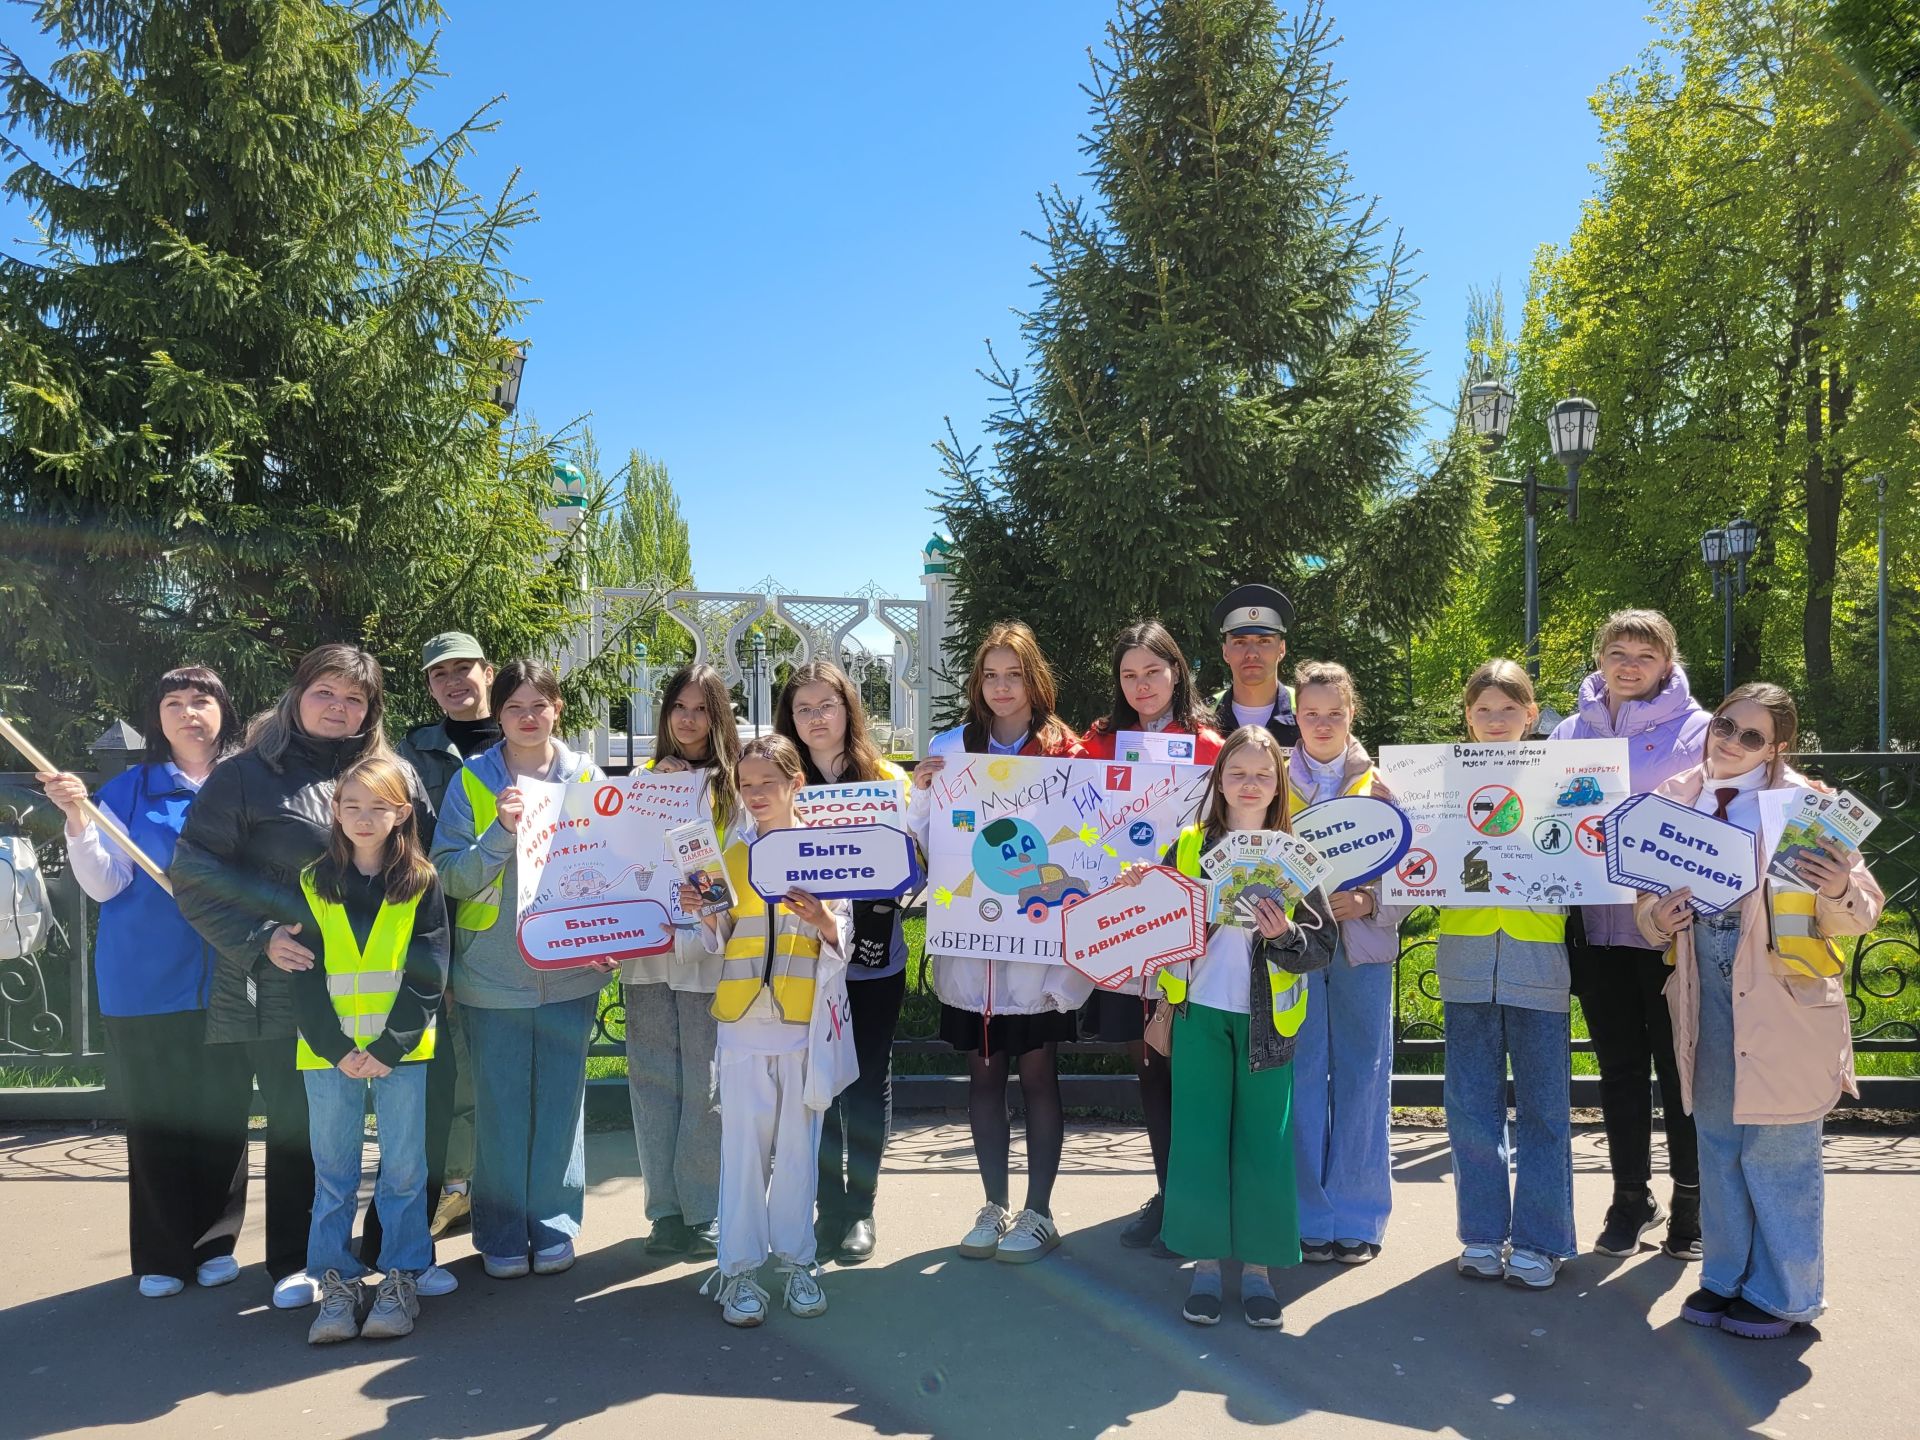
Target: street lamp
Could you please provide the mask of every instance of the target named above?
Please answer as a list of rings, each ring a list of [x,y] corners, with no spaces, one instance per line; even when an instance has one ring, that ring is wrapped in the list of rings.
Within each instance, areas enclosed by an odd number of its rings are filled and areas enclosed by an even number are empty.
[[[508,358],[499,380],[492,389],[492,401],[509,416],[515,412],[526,359],[525,346],[516,346]]]
[[[1593,453],[1598,429],[1598,406],[1578,395],[1556,403],[1547,416],[1549,446],[1554,459],[1567,471],[1567,485],[1542,484],[1531,462],[1523,479],[1493,476],[1494,483],[1520,488],[1524,501],[1526,666],[1530,677],[1539,679],[1539,604],[1537,554],[1538,494],[1543,491],[1566,496],[1566,515],[1570,523],[1578,518],[1577,490],[1580,469]],[[1497,450],[1506,438],[1514,407],[1514,393],[1498,380],[1483,380],[1469,387],[1466,406],[1469,425],[1487,453]]]
[[[1755,523],[1743,518],[1735,518],[1725,526],[1707,530],[1701,537],[1701,556],[1712,575],[1715,594],[1724,598],[1723,672],[1723,696],[1734,688],[1734,600],[1748,590],[1747,562],[1757,549],[1759,529]]]
[[[751,645],[754,683],[752,696],[754,729],[756,737],[761,734],[764,720],[762,696],[766,655],[766,640],[763,632],[757,630],[752,634]]]

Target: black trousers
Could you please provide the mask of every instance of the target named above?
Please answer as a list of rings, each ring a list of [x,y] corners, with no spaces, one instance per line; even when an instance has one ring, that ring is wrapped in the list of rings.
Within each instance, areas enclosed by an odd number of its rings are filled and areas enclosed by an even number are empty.
[[[1580,999],[1598,1064],[1603,1118],[1615,1185],[1647,1185],[1651,1179],[1652,1098],[1649,1070],[1658,1078],[1669,1157],[1669,1173],[1676,1184],[1699,1184],[1698,1150],[1694,1123],[1683,1107],[1664,985],[1671,972],[1658,952],[1637,947],[1580,945],[1570,947],[1574,993]]]
[[[159,1015],[105,1018],[116,1088],[127,1115],[129,1254],[134,1275],[166,1275],[190,1284],[200,1263],[233,1254],[245,1212],[248,1114],[251,1096],[245,1057],[236,1047],[207,1045],[205,1011],[193,1010]]]
[[[818,1213],[830,1225],[850,1225],[857,1219],[871,1219],[883,1151],[891,1121],[891,1050],[906,989],[906,973],[870,980],[850,979],[847,989],[859,1076],[823,1115],[819,1162]]]
[[[304,1269],[315,1184],[315,1174],[310,1145],[307,1098],[304,1079],[296,1064],[296,1040],[292,1036],[243,1042],[230,1047],[242,1051],[256,1081],[266,1114],[266,1262],[270,1276],[276,1281]]]
[[[456,1037],[454,1007],[443,1004],[438,1020],[434,1057],[427,1062],[425,1121],[427,1218],[430,1226],[446,1180],[451,1140],[460,1099],[464,1099],[466,1125],[471,1128],[472,1100],[470,1083],[463,1085],[461,1063],[466,1047]],[[383,1230],[375,1204],[367,1204],[358,1254],[367,1266],[376,1266],[381,1249]]]

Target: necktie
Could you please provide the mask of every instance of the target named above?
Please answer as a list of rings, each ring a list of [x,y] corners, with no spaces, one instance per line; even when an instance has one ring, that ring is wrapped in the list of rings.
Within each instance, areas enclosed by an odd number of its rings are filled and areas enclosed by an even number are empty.
[[[1718,803],[1714,813],[1713,818],[1724,820],[1729,819],[1729,807],[1734,798],[1740,793],[1738,789],[1734,787],[1717,788],[1714,792]]]

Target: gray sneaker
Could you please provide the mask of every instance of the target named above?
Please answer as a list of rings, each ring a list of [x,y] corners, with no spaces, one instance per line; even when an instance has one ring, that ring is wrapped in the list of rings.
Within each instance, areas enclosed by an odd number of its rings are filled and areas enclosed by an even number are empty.
[[[377,1290],[372,1308],[360,1332],[362,1338],[398,1338],[412,1333],[419,1310],[416,1276],[411,1272],[395,1270],[387,1273]]]
[[[336,1270],[327,1270],[322,1278],[320,1288],[320,1309],[309,1330],[308,1342],[314,1345],[334,1343],[353,1339],[360,1334],[360,1305],[363,1288],[358,1281],[348,1281]]]

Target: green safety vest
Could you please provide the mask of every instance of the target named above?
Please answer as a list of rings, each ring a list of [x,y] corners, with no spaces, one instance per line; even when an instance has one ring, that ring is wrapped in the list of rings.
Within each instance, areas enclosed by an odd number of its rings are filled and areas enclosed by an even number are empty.
[[[364,950],[357,944],[344,906],[323,899],[314,887],[311,867],[301,875],[301,887],[319,928],[327,988],[343,1032],[361,1050],[381,1035],[402,983],[406,954],[412,938],[419,896],[402,903],[382,902]],[[297,1069],[316,1070],[331,1068],[331,1063],[313,1051],[303,1037],[297,1043]],[[435,1022],[430,1020],[421,1040],[402,1060],[409,1061],[432,1059],[435,1043]]]
[[[1308,991],[1306,978],[1268,961],[1268,972],[1273,983],[1272,992],[1273,1021],[1278,1034],[1289,1039],[1298,1033],[1307,1013]],[[1175,866],[1183,875],[1205,881],[1200,861],[1204,833],[1201,825],[1188,825],[1181,830],[1175,848]],[[1170,967],[1159,972],[1156,983],[1171,1003],[1180,1004],[1187,999],[1188,981],[1174,974]],[[1284,977],[1288,982],[1284,989],[1279,983]]]
[[[1486,937],[1502,932],[1519,942],[1558,944],[1564,943],[1567,919],[1565,912],[1546,912],[1525,908],[1501,907],[1439,908],[1438,934],[1468,937]]]
[[[454,928],[471,931],[490,930],[500,915],[504,874],[477,896],[456,901],[452,921]],[[482,779],[468,766],[462,765],[460,779],[473,813],[473,834],[477,839],[491,827],[498,815],[497,798]],[[590,783],[591,768],[577,776],[576,783]]]

